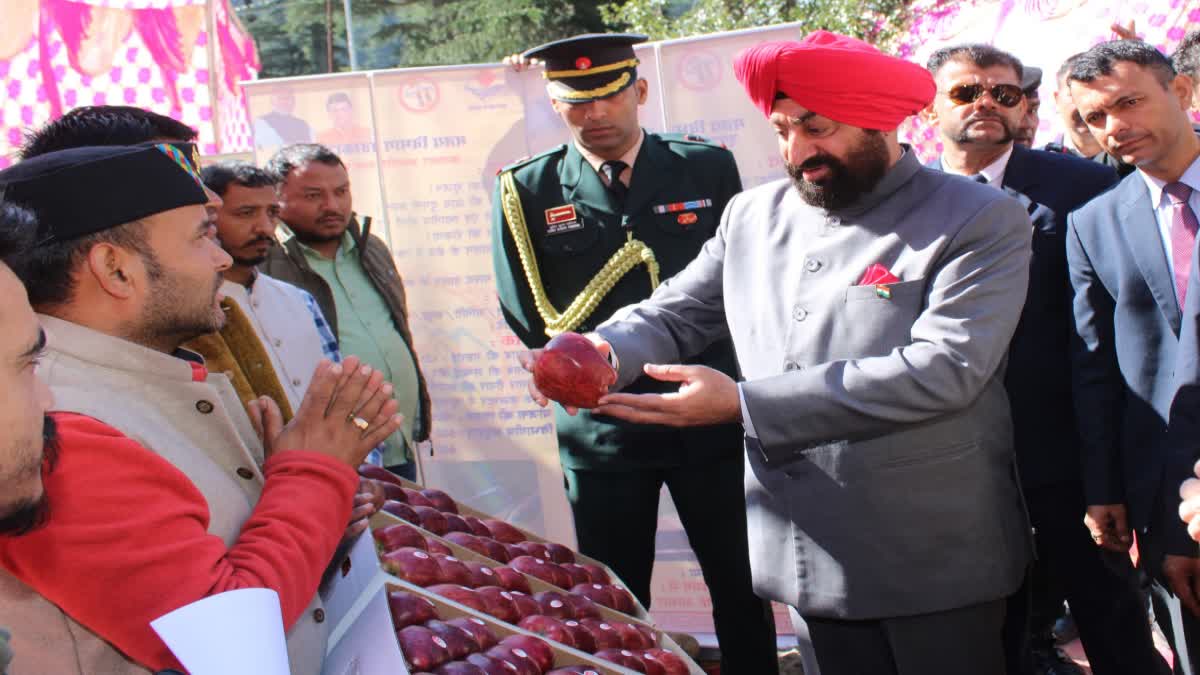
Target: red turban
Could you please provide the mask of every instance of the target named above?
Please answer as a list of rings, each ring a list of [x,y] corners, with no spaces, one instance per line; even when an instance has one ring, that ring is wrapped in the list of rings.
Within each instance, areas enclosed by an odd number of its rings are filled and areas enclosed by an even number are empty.
[[[808,110],[838,122],[862,128],[886,131],[894,130],[908,117],[918,112],[931,102],[937,88],[930,73],[919,65],[884,54],[866,42],[820,30],[807,35],[802,41],[767,42],[750,47],[740,53],[735,60],[735,73],[756,107],[766,116],[770,115],[777,93],[782,93]]]

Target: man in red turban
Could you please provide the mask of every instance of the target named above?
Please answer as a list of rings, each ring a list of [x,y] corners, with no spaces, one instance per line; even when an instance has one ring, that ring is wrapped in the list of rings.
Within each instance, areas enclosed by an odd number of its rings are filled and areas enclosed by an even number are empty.
[[[618,364],[617,392],[642,375],[680,385],[668,394],[609,393],[592,412],[633,422],[691,427],[738,421],[745,430],[747,523],[754,589],[762,597],[791,605],[805,618],[822,675],[1002,675],[1005,671],[1001,635],[1006,597],[1019,587],[1031,556],[1030,534],[1015,476],[1011,419],[1001,371],[1028,287],[1031,227],[1025,208],[1003,192],[927,168],[897,139],[896,126],[930,102],[935,88],[927,71],[848,38],[819,31],[801,42],[759,45],[740,55],[736,74],[775,130],[790,177],[745,191],[730,199],[716,233],[684,270],[662,284],[649,299],[620,310],[591,335],[602,351],[610,349]],[[733,338],[739,378],[684,361],[717,340]],[[534,387],[534,401],[548,402]]]

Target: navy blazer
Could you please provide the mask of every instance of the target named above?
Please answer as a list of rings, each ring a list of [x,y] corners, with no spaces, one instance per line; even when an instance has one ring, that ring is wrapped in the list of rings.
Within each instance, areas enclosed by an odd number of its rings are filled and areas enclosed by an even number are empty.
[[[1001,188],[1027,207],[1033,228],[1030,286],[1018,326],[1011,343],[1004,383],[1013,413],[1014,441],[1022,485],[1028,489],[1069,482],[1081,480],[1080,442],[1072,403],[1070,357],[1075,334],[1071,306],[1072,294],[1065,251],[1067,215],[1118,182],[1113,168],[1073,156],[1016,146],[1005,168]]]
[[[1180,345],[1182,318],[1149,192],[1141,173],[1134,172],[1113,189],[1069,216],[1067,250],[1072,283],[1075,289],[1074,312],[1079,341],[1073,361],[1075,396],[1083,445],[1085,493],[1089,504],[1126,504],[1132,528],[1153,532],[1159,548],[1168,553],[1196,556],[1197,552],[1177,514],[1180,470],[1167,439],[1167,419],[1180,384],[1175,374]]]

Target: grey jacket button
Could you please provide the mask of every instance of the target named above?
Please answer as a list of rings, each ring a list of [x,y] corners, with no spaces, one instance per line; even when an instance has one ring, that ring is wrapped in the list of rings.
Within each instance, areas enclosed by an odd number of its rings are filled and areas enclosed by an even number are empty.
[[[805,308],[801,307],[795,307],[793,311],[793,318],[797,321],[803,321],[808,317],[808,312]]]
[[[214,409],[214,405],[209,401],[205,400],[201,400],[196,402],[195,406],[198,411],[203,414],[208,414],[212,413]]]
[[[808,259],[805,266],[808,272],[813,273],[817,272],[822,266],[821,260],[812,259]]]
[[[252,479],[254,477],[254,473],[249,469],[245,467],[239,467],[236,471],[237,475],[242,478],[248,480]]]

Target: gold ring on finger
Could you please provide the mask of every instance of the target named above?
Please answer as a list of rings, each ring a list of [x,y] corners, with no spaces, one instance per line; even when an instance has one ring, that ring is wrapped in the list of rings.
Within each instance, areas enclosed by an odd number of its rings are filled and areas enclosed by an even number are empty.
[[[361,431],[366,432],[370,426],[369,422],[361,417],[355,416],[350,416],[347,420],[351,423]]]

